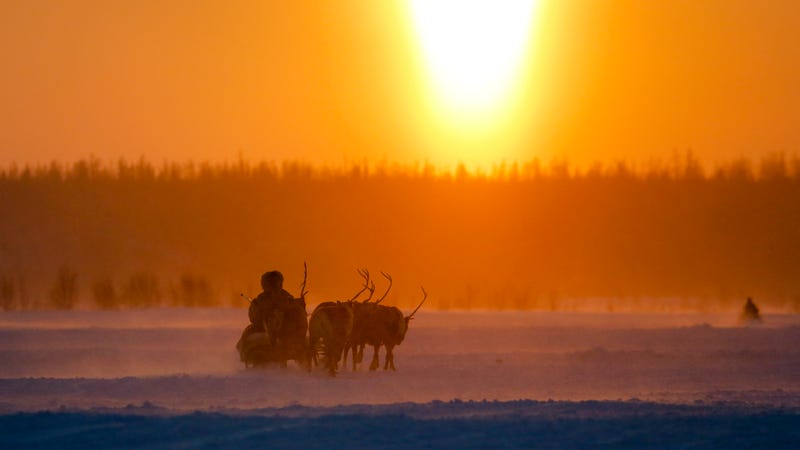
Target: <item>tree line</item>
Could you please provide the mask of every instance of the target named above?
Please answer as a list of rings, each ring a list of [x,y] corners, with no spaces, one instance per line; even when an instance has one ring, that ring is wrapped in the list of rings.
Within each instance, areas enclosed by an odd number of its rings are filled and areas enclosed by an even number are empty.
[[[109,164],[96,159],[36,166],[7,165],[0,170],[0,294],[4,309],[236,305],[247,306],[237,293],[257,294],[260,273],[274,268],[284,272],[290,292],[299,281],[303,261],[308,261],[310,298],[322,301],[343,297],[358,287],[357,268],[389,271],[396,281],[395,305],[411,306],[421,283],[431,292],[430,307],[624,311],[633,310],[735,309],[748,295],[775,310],[800,310],[800,174],[800,159],[777,153],[757,161],[739,159],[707,168],[688,152],[666,162],[638,166],[622,162],[576,168],[564,161],[499,164],[482,172],[461,166],[445,170],[428,165],[359,164],[325,168],[300,162],[166,163],[158,165],[142,159]]]

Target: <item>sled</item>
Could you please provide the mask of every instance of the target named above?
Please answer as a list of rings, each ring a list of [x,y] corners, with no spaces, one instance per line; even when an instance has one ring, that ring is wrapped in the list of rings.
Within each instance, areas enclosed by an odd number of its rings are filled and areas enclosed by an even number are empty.
[[[280,361],[276,350],[271,344],[268,334],[262,331],[250,331],[246,328],[242,336],[239,340],[236,345],[240,357],[240,361],[244,362],[246,368],[257,367],[262,367],[272,363],[279,363]]]
[[[269,333],[263,331],[268,326],[259,329],[250,324],[246,327],[236,345],[241,361],[244,362],[246,368],[267,366],[273,364],[285,367],[289,360],[294,360],[302,367],[309,368],[309,355],[306,335],[307,325],[304,307],[297,307],[290,311],[290,314],[281,314],[281,320],[273,328],[281,331],[275,334],[275,339],[271,341]]]

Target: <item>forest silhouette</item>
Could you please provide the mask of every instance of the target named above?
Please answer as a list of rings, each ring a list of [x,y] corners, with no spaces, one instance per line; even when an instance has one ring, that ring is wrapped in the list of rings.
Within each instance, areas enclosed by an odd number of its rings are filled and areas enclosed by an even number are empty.
[[[358,267],[391,272],[396,284],[387,303],[409,308],[417,301],[420,283],[431,293],[429,308],[621,311],[737,310],[749,295],[768,311],[800,311],[800,159],[776,153],[757,162],[739,159],[707,169],[687,151],[670,162],[637,167],[622,162],[577,169],[565,162],[501,164],[482,172],[461,166],[445,171],[429,165],[355,164],[339,167],[320,167],[300,162],[168,163],[157,165],[143,159],[107,164],[96,158],[38,166],[9,165],[0,169],[0,302],[4,310],[181,306],[247,306],[238,293],[257,293],[260,273],[274,268],[283,271],[290,292],[301,282],[303,261],[309,262],[310,303],[347,297],[359,287]]]

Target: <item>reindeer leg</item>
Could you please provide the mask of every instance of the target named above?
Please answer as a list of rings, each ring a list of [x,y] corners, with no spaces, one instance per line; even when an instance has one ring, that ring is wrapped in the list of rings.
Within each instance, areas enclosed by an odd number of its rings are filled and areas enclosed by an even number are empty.
[[[387,345],[386,346],[386,355],[383,369],[386,370],[389,368],[393,357],[393,346]]]
[[[335,377],[336,376],[335,363],[331,361],[328,365],[328,370],[329,374],[331,377]]]
[[[310,368],[313,362],[313,346],[310,339],[309,338],[306,342],[304,359],[307,363]]]
[[[363,343],[358,346],[358,355],[357,357],[358,363],[362,363],[363,361],[363,355],[366,344],[363,344]]]
[[[353,371],[357,371],[357,364],[362,363],[363,359],[363,352],[365,344],[359,344],[354,346],[353,351]]]
[[[332,351],[329,358],[329,372],[330,376],[335,377],[338,366],[338,363],[341,356],[341,349],[331,349]]]
[[[318,366],[319,364],[317,353],[317,337],[311,337],[309,343],[309,350],[308,348],[309,356],[309,370],[311,369],[311,365]]]
[[[374,352],[372,360],[370,365],[370,369],[368,370],[372,371],[376,370],[379,366],[379,345],[373,345],[374,349]]]
[[[392,371],[396,371],[395,364],[394,366],[394,362],[393,345],[388,351],[389,356],[388,361],[389,359],[389,367],[390,367]]]
[[[312,367],[312,360],[311,347],[309,346],[310,347],[303,349],[305,350],[305,354],[303,356],[303,361],[302,359],[303,367],[309,372],[310,372]]]

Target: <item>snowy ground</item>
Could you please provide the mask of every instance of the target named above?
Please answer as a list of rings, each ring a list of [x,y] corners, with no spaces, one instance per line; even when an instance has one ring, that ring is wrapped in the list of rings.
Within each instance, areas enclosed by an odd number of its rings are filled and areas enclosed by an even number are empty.
[[[0,448],[64,448],[89,446],[139,448],[302,446],[365,447],[609,447],[799,447],[800,437],[800,316],[768,315],[760,327],[738,327],[732,315],[682,315],[459,312],[418,312],[405,342],[396,349],[397,372],[343,371],[333,380],[319,370],[309,374],[294,366],[287,369],[244,370],[233,347],[247,318],[244,310],[178,310],[121,312],[0,313]]]

